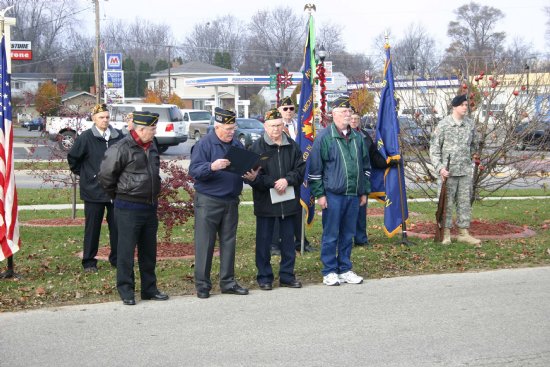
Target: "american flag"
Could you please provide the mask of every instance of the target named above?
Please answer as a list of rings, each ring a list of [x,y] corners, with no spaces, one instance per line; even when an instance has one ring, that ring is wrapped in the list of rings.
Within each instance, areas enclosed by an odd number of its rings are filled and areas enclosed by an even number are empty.
[[[0,102],[0,205],[0,261],[11,256],[19,250],[20,244],[18,214],[17,194],[15,184],[13,154],[13,133],[10,82],[7,66],[5,39],[2,34],[0,56],[1,60],[0,68],[1,97]]]

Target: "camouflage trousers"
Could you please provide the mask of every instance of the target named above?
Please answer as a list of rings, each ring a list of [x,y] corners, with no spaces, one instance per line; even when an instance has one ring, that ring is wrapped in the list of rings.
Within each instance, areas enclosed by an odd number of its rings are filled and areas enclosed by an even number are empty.
[[[447,178],[447,202],[446,209],[445,228],[452,228],[452,220],[453,212],[456,206],[457,224],[458,228],[469,228],[471,220],[471,207],[470,200],[472,188],[472,175],[466,175],[464,176],[452,176]],[[441,188],[441,183],[439,187]]]

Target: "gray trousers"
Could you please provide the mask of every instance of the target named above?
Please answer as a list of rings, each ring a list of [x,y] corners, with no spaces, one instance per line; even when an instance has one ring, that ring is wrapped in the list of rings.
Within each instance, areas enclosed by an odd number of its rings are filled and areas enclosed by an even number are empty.
[[[471,220],[471,209],[470,200],[472,188],[472,178],[469,174],[464,176],[450,176],[447,180],[447,200],[445,224],[445,228],[452,228],[452,216],[453,210],[456,205],[457,223],[458,228],[469,228]]]
[[[195,244],[195,286],[197,290],[210,290],[212,287],[210,276],[215,242],[217,237],[219,238],[220,258],[220,287],[222,290],[230,288],[236,284],[234,277],[234,271],[236,240],[236,236],[238,221],[238,212],[239,198],[222,199],[216,198],[196,192],[194,200],[195,228],[194,232]]]

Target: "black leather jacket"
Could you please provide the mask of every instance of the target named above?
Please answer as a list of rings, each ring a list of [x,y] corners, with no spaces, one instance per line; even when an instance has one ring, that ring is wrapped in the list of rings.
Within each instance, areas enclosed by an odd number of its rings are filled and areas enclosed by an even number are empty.
[[[130,133],[124,139],[107,150],[100,167],[99,180],[104,189],[111,198],[134,202],[156,205],[161,183],[160,172],[160,159],[156,144],[155,142],[146,151],[136,143]]]

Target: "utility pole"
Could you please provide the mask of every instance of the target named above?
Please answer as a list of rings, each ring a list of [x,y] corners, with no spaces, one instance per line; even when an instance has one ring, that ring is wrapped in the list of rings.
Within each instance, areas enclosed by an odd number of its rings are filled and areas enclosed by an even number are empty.
[[[168,97],[172,96],[171,95],[171,68],[172,64],[171,57],[171,47],[173,46],[168,46],[168,64],[169,62],[168,69]]]
[[[100,90],[101,92],[100,82],[101,78],[100,77],[100,25],[99,4],[99,0],[93,0],[95,9],[95,23],[96,43],[94,55],[94,67],[95,83],[95,87],[96,103],[99,104],[100,102]]]

